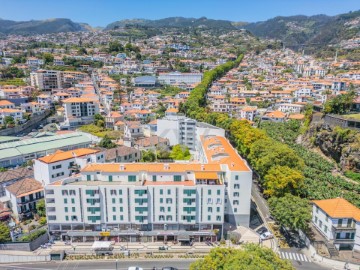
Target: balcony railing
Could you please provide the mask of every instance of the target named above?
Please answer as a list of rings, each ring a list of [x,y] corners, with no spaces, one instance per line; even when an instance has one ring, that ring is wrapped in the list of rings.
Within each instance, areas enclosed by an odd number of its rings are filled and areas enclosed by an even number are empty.
[[[355,240],[356,239],[346,238],[338,238],[333,241],[335,242],[350,243],[354,242]]]
[[[352,230],[356,230],[355,225],[340,225],[336,224],[332,226],[334,229],[335,230],[347,231]]]

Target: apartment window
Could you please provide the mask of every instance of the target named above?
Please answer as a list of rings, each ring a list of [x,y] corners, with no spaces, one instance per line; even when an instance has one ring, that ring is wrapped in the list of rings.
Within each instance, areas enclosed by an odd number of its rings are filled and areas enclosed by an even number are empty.
[[[318,213],[319,209],[320,208],[316,207],[316,213]]]
[[[207,202],[208,204],[212,204],[212,199],[210,198],[208,198]]]
[[[328,222],[328,216],[326,216],[325,221]]]
[[[160,189],[160,195],[163,195],[163,189]]]
[[[166,201],[167,204],[171,204],[172,203],[172,199],[171,198],[167,198]]]
[[[122,190],[119,190],[119,195],[122,195]]]
[[[114,181],[113,180],[113,176],[111,175],[109,175],[108,180],[110,182]]]
[[[59,165],[55,165],[57,166],[53,166],[53,169],[59,169],[63,166]]]
[[[233,195],[235,197],[239,197],[239,192],[234,192]]]
[[[64,204],[67,204],[68,200],[67,202],[67,198],[64,198]]]
[[[87,181],[90,181],[91,180],[91,176],[89,175],[87,175]]]
[[[115,190],[110,190],[110,194],[112,195],[116,195],[117,193],[117,191]]]
[[[120,207],[120,212],[123,212],[123,207]]]
[[[239,201],[237,200],[233,200],[233,205],[239,205]]]
[[[317,224],[318,218],[319,217],[315,216],[315,224]]]
[[[234,213],[237,213],[237,208],[234,208]]]
[[[116,221],[116,215],[113,215],[113,221]]]
[[[167,191],[168,196],[169,195],[171,195],[171,190],[169,188]]]
[[[121,198],[119,198],[119,203],[123,203],[123,199]]]
[[[208,207],[208,212],[211,213],[212,213],[212,207]]]
[[[116,203],[116,199],[114,198],[112,198],[112,203],[115,204]]]
[[[325,224],[324,228],[324,232],[327,233],[328,228],[327,227]]]
[[[217,195],[221,195],[221,190],[217,190]]]
[[[72,212],[75,212],[76,210],[76,208],[74,207],[72,207]]]
[[[116,212],[116,207],[112,207],[112,211],[115,212]]]
[[[65,207],[65,212],[68,212],[68,207]]]
[[[211,195],[211,190],[208,190],[208,195]]]
[[[165,207],[160,207],[160,212],[165,212]]]
[[[71,198],[71,203],[74,204],[75,203],[75,199],[73,198]]]
[[[156,182],[157,179],[156,175],[153,175],[152,177],[152,181],[155,182]]]
[[[216,207],[216,211],[219,212],[220,212],[220,207]]]
[[[221,216],[216,216],[216,220],[219,221],[221,221]]]
[[[120,221],[123,221],[123,215],[120,215]]]
[[[128,182],[135,182],[136,180],[136,176],[134,175],[129,175],[128,178]]]
[[[69,221],[69,216],[65,216],[66,221]]]
[[[62,195],[65,196],[63,195],[68,195],[68,190],[62,190]]]
[[[234,189],[239,189],[240,187],[240,185],[238,184],[234,184]]]
[[[174,181],[181,181],[181,175],[174,175]]]
[[[221,204],[222,200],[219,198],[217,198],[216,204]]]
[[[237,174],[235,177],[235,180],[239,180],[239,176]]]
[[[208,222],[209,221],[211,220],[211,216],[209,214],[207,217]]]
[[[160,198],[160,203],[163,203],[163,198]]]
[[[322,221],[320,219],[319,223],[319,227],[322,228]]]

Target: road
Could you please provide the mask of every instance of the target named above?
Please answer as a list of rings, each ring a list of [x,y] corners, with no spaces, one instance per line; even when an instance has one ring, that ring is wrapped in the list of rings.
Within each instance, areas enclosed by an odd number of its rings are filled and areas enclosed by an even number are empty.
[[[154,266],[161,270],[162,267],[169,266],[175,267],[181,270],[188,270],[191,263],[195,259],[185,259],[177,260],[173,259],[165,260],[154,260],[149,259],[145,260],[140,260],[136,263],[134,260],[130,261],[119,260],[117,269],[116,267],[116,261],[68,261],[60,262],[38,263],[14,264],[11,265],[9,264],[5,266],[0,266],[0,270],[111,270],[127,270],[131,266],[137,266],[141,267],[145,270],[152,270]]]

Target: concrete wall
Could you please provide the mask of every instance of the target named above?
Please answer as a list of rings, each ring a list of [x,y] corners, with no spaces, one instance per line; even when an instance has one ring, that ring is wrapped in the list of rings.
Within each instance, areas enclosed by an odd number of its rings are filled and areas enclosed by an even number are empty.
[[[32,251],[38,248],[43,244],[49,241],[49,236],[47,232],[46,234],[42,235],[36,239],[30,242],[13,242],[0,244],[0,250],[9,250],[28,251]]]
[[[35,262],[50,261],[50,256],[48,255],[14,255],[4,254],[0,254],[0,264],[3,263],[19,263],[23,262],[27,263],[28,262]]]

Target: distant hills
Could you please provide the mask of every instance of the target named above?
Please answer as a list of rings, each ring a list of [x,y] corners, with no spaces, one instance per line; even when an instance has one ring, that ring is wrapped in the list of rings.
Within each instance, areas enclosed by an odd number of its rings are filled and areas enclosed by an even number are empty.
[[[356,36],[360,36],[360,11],[356,11],[334,16],[319,15],[311,16],[302,16],[276,17],[266,21],[246,24],[241,26],[241,28],[245,28],[257,36],[263,38],[269,38],[281,40],[287,46],[291,46],[314,45],[318,47],[331,44],[336,44],[342,40],[352,38]]]
[[[90,25],[83,23],[76,23],[68,19],[58,18],[56,19],[38,20],[24,21],[20,21],[4,20],[0,19],[0,33],[5,34],[17,34],[21,35],[42,34],[52,33],[67,32],[89,31],[92,29]]]
[[[162,19],[155,20],[139,19],[127,20],[123,20],[114,22],[106,26],[105,30],[112,30],[129,26],[142,26],[156,28],[186,28],[190,27],[197,28],[222,29],[232,30],[236,30],[236,27],[230,21],[224,20],[219,20],[209,19],[205,17],[198,18],[198,19],[194,18],[174,17],[170,17]]]
[[[160,29],[164,30],[172,28],[177,28],[181,31],[190,28],[217,30],[218,33],[239,29],[245,29],[249,31],[257,37],[275,39],[280,40],[288,47],[314,46],[318,48],[331,44],[336,44],[343,40],[352,38],[360,35],[360,11],[356,11],[334,16],[321,15],[309,16],[300,16],[276,17],[265,21],[252,23],[240,22],[233,22],[225,20],[221,20],[209,19],[205,17],[195,18],[173,17],[155,20],[139,19],[130,19],[117,21],[109,24],[102,30],[115,30],[125,28],[149,28],[151,33],[160,33]],[[13,34],[21,34],[26,35],[65,32],[90,31],[100,31],[100,28],[93,28],[87,24],[74,22],[69,19],[62,19],[58,19],[23,21],[0,20],[0,35]]]

